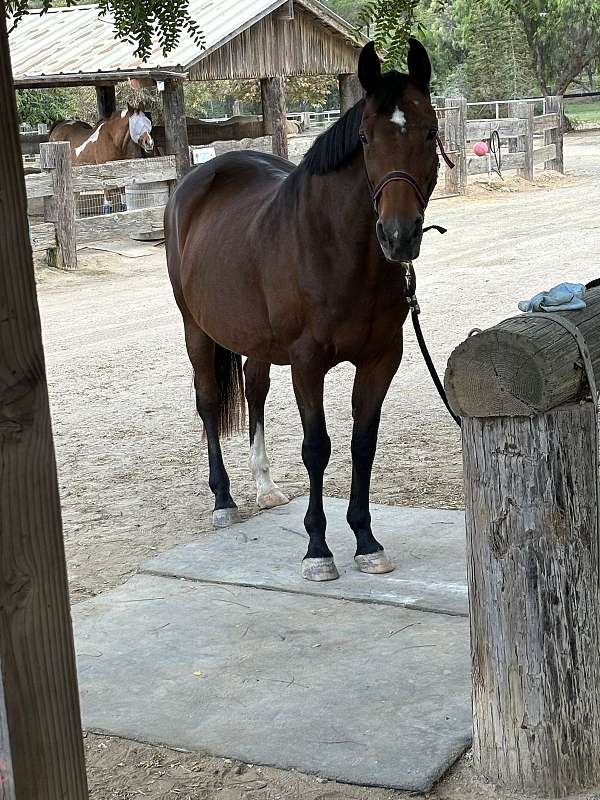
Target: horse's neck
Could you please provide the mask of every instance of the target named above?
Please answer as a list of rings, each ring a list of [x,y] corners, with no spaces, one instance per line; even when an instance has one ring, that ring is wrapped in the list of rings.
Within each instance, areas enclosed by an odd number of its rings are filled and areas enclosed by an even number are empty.
[[[376,241],[375,234],[375,220],[362,152],[359,152],[348,165],[338,170],[319,176],[304,175],[289,183],[294,192],[297,217],[301,226],[309,225],[312,230],[320,231],[325,240],[338,239],[346,241],[350,240],[354,243],[357,259],[364,259],[365,255],[373,250],[373,245]]]
[[[130,135],[129,126],[129,116],[124,117],[120,116],[109,122],[108,127],[108,132],[114,147],[121,156],[129,155],[130,145],[133,145]]]

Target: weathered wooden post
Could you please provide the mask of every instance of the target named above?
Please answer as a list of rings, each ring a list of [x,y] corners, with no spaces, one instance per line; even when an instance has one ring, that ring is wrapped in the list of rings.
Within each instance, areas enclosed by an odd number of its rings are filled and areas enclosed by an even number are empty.
[[[533,142],[534,126],[534,106],[532,102],[526,101],[514,101],[508,104],[508,112],[511,117],[519,118],[522,122],[524,129],[516,139],[511,139],[509,143],[509,152],[519,152],[524,153],[524,167],[517,169],[517,175],[528,180],[533,180],[534,176]]]
[[[353,73],[349,74],[339,74],[338,80],[340,99],[340,114],[342,115],[355,105],[363,97],[364,93],[357,74]]]
[[[597,428],[594,404],[585,398],[589,391],[580,348],[573,332],[560,325],[555,314],[517,316],[466,340],[450,355],[445,383],[451,407],[462,419],[473,679],[474,759],[485,778],[514,789],[561,796],[600,784],[600,554],[598,518]],[[600,332],[596,322],[600,309],[600,288],[587,292],[588,308],[559,315],[577,328],[589,347],[596,376],[600,376]]]
[[[558,115],[558,127],[548,130],[544,132],[544,145],[556,144],[556,158],[545,163],[545,168],[555,170],[564,174],[564,101],[562,96],[551,96],[544,99],[544,114],[555,113]]]
[[[58,248],[56,254],[48,251],[49,263],[66,270],[73,270],[77,268],[75,205],[70,157],[70,145],[66,142],[40,143],[40,165],[42,170],[51,173],[53,182],[53,196],[45,199],[44,206],[45,221],[54,223]]]
[[[112,83],[111,85],[96,85],[96,90],[98,113],[99,119],[105,119],[110,117],[116,110],[116,92],[115,87]]]
[[[283,78],[279,77],[269,77],[261,79],[261,94],[265,135],[271,135],[273,142],[273,153],[288,158],[287,122],[285,92]]]
[[[445,189],[447,193],[455,193],[462,194],[466,192],[468,173],[467,148],[467,101],[465,97],[459,96],[445,99],[445,107],[448,109],[445,114],[445,125],[447,146],[454,151],[451,156],[456,168],[446,170],[445,177]]]
[[[183,81],[175,79],[164,80],[161,90],[162,95],[166,149],[167,155],[175,155],[176,159],[178,180],[190,170],[190,158],[183,86]]]

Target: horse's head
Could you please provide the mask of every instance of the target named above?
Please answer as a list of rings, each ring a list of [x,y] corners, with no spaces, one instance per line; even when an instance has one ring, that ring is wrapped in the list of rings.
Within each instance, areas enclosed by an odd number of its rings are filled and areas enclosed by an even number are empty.
[[[376,227],[377,236],[386,260],[394,262],[408,262],[418,257],[422,239],[425,208],[436,183],[439,165],[436,148],[438,121],[430,97],[431,64],[425,48],[415,39],[411,38],[408,56],[408,76],[393,70],[384,74],[373,43],[367,44],[359,57],[358,75],[366,94],[365,108],[360,129],[360,138],[363,145],[365,163],[378,216]]]
[[[128,104],[127,110],[121,114],[128,118],[129,132],[132,141],[140,146],[146,153],[151,153],[154,148],[154,143],[151,135],[152,125],[151,121],[145,114],[142,108],[135,108]]]

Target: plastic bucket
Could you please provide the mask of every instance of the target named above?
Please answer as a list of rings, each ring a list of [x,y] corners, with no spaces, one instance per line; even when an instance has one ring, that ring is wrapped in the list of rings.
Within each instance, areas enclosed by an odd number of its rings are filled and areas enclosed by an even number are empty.
[[[140,183],[135,182],[129,185],[125,186],[125,197],[126,205],[128,210],[134,210],[164,205],[168,202],[169,196],[169,183],[166,181],[158,181],[154,182]]]

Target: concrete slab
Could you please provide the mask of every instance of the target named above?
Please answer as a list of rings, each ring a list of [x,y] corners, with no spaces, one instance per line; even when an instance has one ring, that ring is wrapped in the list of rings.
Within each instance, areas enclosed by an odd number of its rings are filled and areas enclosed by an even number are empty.
[[[389,604],[466,616],[468,612],[464,515],[462,511],[398,507],[375,505],[371,507],[373,530],[395,562],[397,570],[386,575],[369,576],[358,572],[354,567],[355,538],[345,519],[347,501],[326,497],[325,507],[328,518],[327,540],[340,572],[340,580],[323,583],[310,583],[300,577],[300,564],[308,546],[303,521],[308,498],[297,498],[288,505],[262,513],[243,523],[175,548],[142,564],[141,570],[153,574],[183,577],[193,580],[250,586],[308,594]]]
[[[468,621],[461,617],[418,612],[402,608],[230,586],[199,583],[139,574],[117,589],[73,607],[84,727],[88,729],[285,768],[293,768],[342,781],[426,792],[468,746],[471,736]]]

